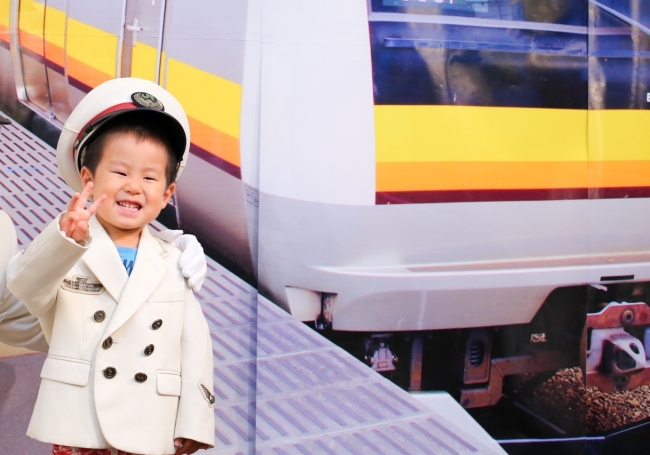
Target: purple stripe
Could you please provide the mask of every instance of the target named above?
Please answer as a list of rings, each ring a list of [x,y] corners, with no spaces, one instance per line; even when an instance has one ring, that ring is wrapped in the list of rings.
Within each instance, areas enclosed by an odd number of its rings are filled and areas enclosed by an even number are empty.
[[[446,191],[416,191],[394,192],[376,192],[376,204],[434,203],[459,202],[511,201],[542,200],[585,199],[588,197],[588,190],[580,187],[575,189],[554,189],[550,190],[546,189],[536,190],[468,190]]]
[[[65,72],[64,67],[52,61],[53,60],[46,59],[45,61],[46,67],[60,74],[65,76]]]
[[[468,190],[446,191],[415,191],[393,192],[376,192],[376,205],[392,204],[435,203],[506,201],[531,201],[554,200],[599,199],[634,198],[645,198],[650,197],[650,187],[625,187],[621,188],[590,188],[539,189],[499,190]]]
[[[35,60],[44,65],[45,63],[45,58],[41,55],[21,45],[20,48],[21,54],[31,58]]]
[[[596,188],[590,189],[590,199],[605,199],[628,198],[643,198],[650,197],[650,187],[621,187],[619,188]]]
[[[80,81],[79,80],[72,77],[68,76],[68,83],[72,86],[85,93],[89,93],[93,88],[89,86]]]
[[[198,157],[220,169],[232,176],[238,179],[241,179],[241,170],[239,167],[232,164],[215,155],[196,145],[192,143],[190,146],[190,153]]]
[[[65,68],[51,60],[46,59],[45,57],[23,46],[20,46],[21,52],[24,55],[33,59],[62,75],[65,75]],[[0,40],[0,46],[6,44],[6,47],[9,48],[9,44],[4,42],[3,40]]]

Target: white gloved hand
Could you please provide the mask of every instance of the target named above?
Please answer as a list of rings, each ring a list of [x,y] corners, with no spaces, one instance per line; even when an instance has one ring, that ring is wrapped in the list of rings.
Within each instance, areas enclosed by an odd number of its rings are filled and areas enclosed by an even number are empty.
[[[184,276],[188,279],[188,283],[194,292],[199,292],[203,284],[207,271],[207,264],[203,249],[194,235],[184,234],[182,230],[166,230],[153,234],[158,238],[172,244],[182,251],[179,261],[179,266]]]

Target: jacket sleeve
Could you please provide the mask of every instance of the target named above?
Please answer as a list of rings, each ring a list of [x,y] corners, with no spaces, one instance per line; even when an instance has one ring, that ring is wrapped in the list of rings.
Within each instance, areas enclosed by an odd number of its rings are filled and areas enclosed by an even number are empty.
[[[181,341],[181,393],[178,410],[174,437],[191,439],[214,447],[215,423],[214,411],[215,397],[213,391],[213,360],[212,345],[208,326],[199,304],[192,292],[188,287],[185,292],[183,331]]]
[[[0,332],[0,342],[13,346],[23,347],[37,351],[46,352],[48,347],[37,318],[29,313],[26,307],[13,295],[6,288],[6,267],[11,257],[15,256],[18,252],[16,235],[13,223],[7,214],[0,211]]]
[[[59,229],[58,216],[33,241],[26,250],[12,258],[7,268],[7,287],[12,294],[25,305],[32,314],[38,317],[47,339],[48,337],[47,328],[52,320],[52,312],[59,286],[66,274],[84,254],[91,242],[86,242],[85,246],[80,245],[65,236]]]
[[[48,346],[37,317],[33,316],[21,302],[9,292],[5,290],[0,301],[0,342],[11,346],[22,347],[36,351],[43,352],[47,352]]]

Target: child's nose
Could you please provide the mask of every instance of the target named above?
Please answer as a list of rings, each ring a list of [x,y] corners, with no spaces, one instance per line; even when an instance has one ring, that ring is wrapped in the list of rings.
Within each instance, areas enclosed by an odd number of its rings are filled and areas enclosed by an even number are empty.
[[[140,180],[135,178],[129,178],[126,183],[124,188],[126,192],[133,193],[138,193],[140,192],[142,187],[141,184]]]

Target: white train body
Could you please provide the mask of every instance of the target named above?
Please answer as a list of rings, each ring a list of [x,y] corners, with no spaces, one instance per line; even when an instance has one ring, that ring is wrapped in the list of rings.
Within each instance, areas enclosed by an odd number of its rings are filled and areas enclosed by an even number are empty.
[[[486,200],[379,203],[380,184],[378,174],[383,159],[377,141],[384,141],[377,99],[377,83],[370,24],[392,23],[412,27],[476,27],[536,30],[541,26],[533,22],[387,12],[365,0],[306,1],[302,0],[168,0],[162,3],[164,15],[158,34],[145,27],[135,39],[123,25],[134,27],[134,8],[150,3],[57,0],[69,33],[82,22],[115,37],[114,66],[103,71],[110,77],[146,74],[136,67],[145,60],[128,59],[141,42],[154,49],[152,77],[188,103],[188,115],[202,125],[210,124],[236,143],[237,160],[218,167],[220,142],[211,136],[206,141],[218,151],[194,152],[179,183],[176,204],[179,227],[197,234],[207,248],[244,276],[257,280],[260,292],[305,322],[321,317],[323,295],[331,297],[330,319],[334,330],[384,332],[500,326],[529,323],[555,288],[605,282],[650,280],[650,198],[644,197],[596,198],[584,184],[584,197],[498,197]],[[2,71],[2,108],[19,112],[15,97],[58,126],[84,92],[73,80],[72,53],[80,38],[69,36],[63,42],[64,69],[53,76],[51,67],[22,51],[28,25],[20,22],[21,7],[44,5],[42,1],[1,0],[8,46],[0,47],[0,64],[15,71]],[[537,137],[520,137],[517,130],[491,136],[473,125],[463,125],[463,115],[474,116],[467,104],[439,103],[456,108],[454,122],[435,116],[427,120],[430,130],[419,132],[435,144],[437,137],[457,137],[460,164],[481,162],[481,155],[471,155],[470,144],[513,136],[504,153],[520,154],[500,161],[526,161],[527,146],[534,148]],[[569,110],[576,123],[563,130],[561,121],[540,126],[552,144],[578,143],[563,156],[564,150],[547,150],[552,162],[576,161],[585,174],[600,159],[587,139],[587,128],[599,127],[585,106],[575,109],[548,108],[560,117]],[[549,31],[577,35],[586,41],[587,26],[557,25]],[[429,149],[427,163],[450,160],[444,146]],[[35,72],[50,73],[50,94],[39,93]],[[637,144],[635,160],[650,159],[646,144]],[[536,107],[511,107],[524,116]],[[638,125],[647,117],[640,109],[634,118]],[[532,186],[548,193],[558,186]],[[413,44],[425,61],[431,51],[421,50]],[[215,82],[214,90],[203,87],[202,81]],[[465,86],[480,93],[479,82]],[[176,72],[183,64],[189,79]],[[430,175],[432,183],[446,176]],[[46,12],[57,6],[49,0]],[[447,188],[462,193],[462,181],[457,188]],[[45,43],[55,40],[46,32]],[[628,187],[644,186],[634,180]],[[497,116],[509,107],[499,106]]]

